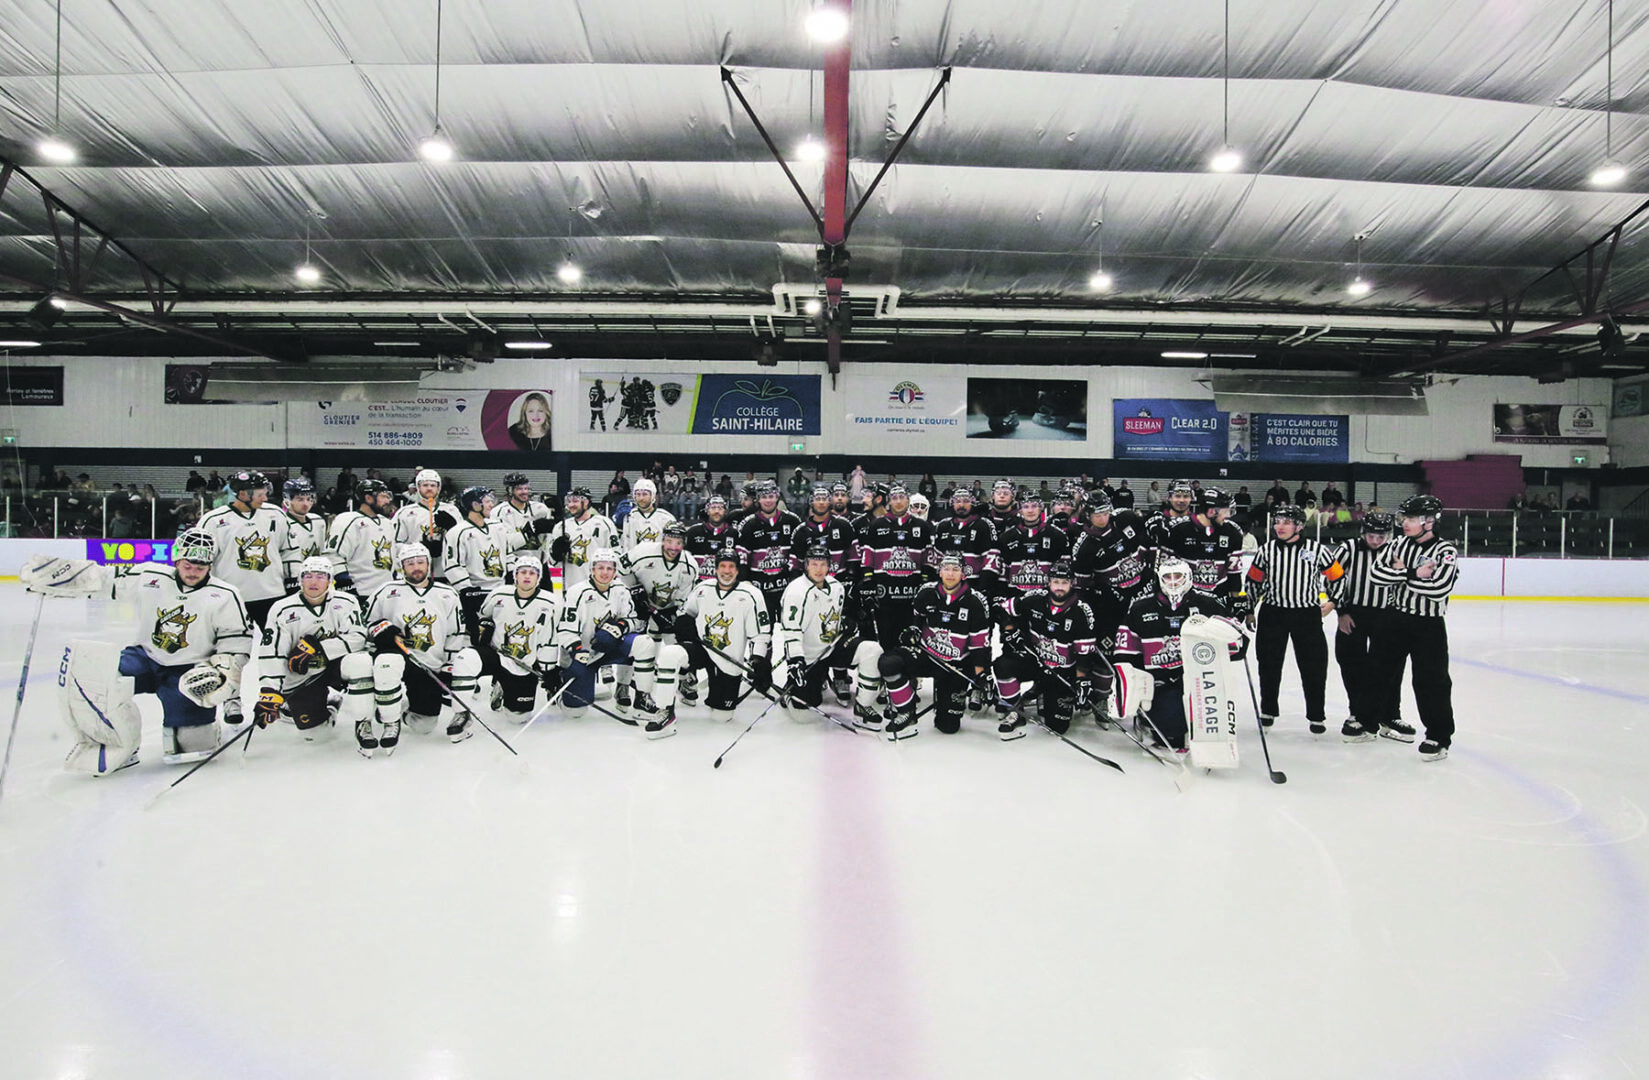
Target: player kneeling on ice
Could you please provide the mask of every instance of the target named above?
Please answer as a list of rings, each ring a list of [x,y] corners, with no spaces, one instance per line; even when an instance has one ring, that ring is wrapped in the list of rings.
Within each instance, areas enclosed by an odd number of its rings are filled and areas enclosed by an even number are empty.
[[[20,570],[21,581],[32,592],[61,597],[109,596],[136,602],[141,640],[123,649],[107,642],[71,641],[58,670],[65,719],[77,740],[66,761],[66,769],[104,775],[137,763],[142,723],[134,694],[155,694],[162,706],[163,750],[167,764],[201,761],[219,747],[218,705],[238,693],[240,675],[252,649],[247,613],[237,590],[210,577],[216,546],[210,534],[191,530],[173,543],[174,566],[150,563],[120,572],[82,560],[32,556]]]
[[[782,694],[790,703],[815,708],[822,704],[825,682],[832,669],[845,669],[852,661],[857,640],[844,634],[845,586],[831,574],[832,552],[823,542],[808,547],[803,558],[803,575],[788,584],[781,597],[778,631],[774,649],[775,669],[782,664],[785,676]]]
[[[697,699],[692,672],[701,667],[709,672],[707,704],[713,716],[728,721],[739,700],[740,679],[749,677],[752,687],[764,693],[772,687],[772,666],[768,657],[772,625],[765,601],[757,586],[739,579],[743,563],[735,551],[725,550],[715,557],[715,578],[697,584],[681,605],[675,625],[676,643],[661,647],[657,657],[655,690],[647,706],[658,711],[647,721],[646,730],[651,737],[672,733],[678,691],[687,703]]]
[[[551,591],[541,588],[543,577],[538,552],[516,553],[510,564],[511,581],[489,592],[479,606],[479,645],[485,670],[493,677],[492,709],[502,709],[510,720],[523,724],[531,715],[540,682],[552,696],[561,686],[560,652],[554,643],[562,612],[560,599]]]
[[[322,555],[305,558],[297,568],[298,590],[271,607],[260,647],[260,691],[253,718],[261,728],[285,713],[310,741],[319,730],[339,719],[353,726],[360,746],[373,739],[373,661],[365,650],[367,638],[358,600],[350,594],[333,590],[333,560]],[[328,705],[328,691],[340,688],[344,693],[335,715]]]
[[[472,710],[479,710],[478,680],[483,663],[463,630],[460,596],[451,585],[432,579],[430,554],[421,543],[401,543],[395,549],[395,560],[404,578],[380,587],[369,600],[365,621],[372,641],[374,698],[379,729],[376,736],[357,727],[357,743],[363,757],[380,748],[391,754],[398,745],[403,717],[412,730],[421,734],[434,731],[447,695],[435,672],[446,671],[453,694]],[[456,743],[470,737],[471,712],[460,706],[452,714],[445,733]]]
[[[1035,681],[1040,721],[1056,733],[1066,734],[1077,712],[1102,706],[1112,687],[1109,669],[1097,656],[1097,634],[1093,610],[1074,588],[1074,572],[1069,559],[1059,559],[1049,570],[1047,588],[1009,595],[1000,609],[1004,650],[993,666],[998,690],[999,733],[1004,742],[1023,737],[1027,726],[1021,703],[1025,681]]]
[[[915,700],[917,678],[933,677],[935,697],[935,728],[946,734],[958,733],[971,688],[983,686],[989,670],[991,619],[984,599],[967,584],[962,557],[946,554],[939,562],[939,582],[922,586],[913,600],[911,622],[900,633],[898,646],[881,652],[876,663],[889,693],[885,730],[894,741],[917,734]]]
[[[570,717],[581,717],[594,701],[597,672],[602,666],[613,665],[618,681],[614,702],[623,710],[631,706],[632,658],[642,654],[651,659],[657,656],[657,644],[646,635],[637,633],[642,624],[629,589],[617,581],[619,555],[611,549],[600,549],[590,556],[590,577],[572,589],[565,601],[554,642],[561,650],[559,661],[569,684],[561,700]]]
[[[1187,665],[1185,647],[1196,642],[1220,642],[1240,658],[1246,639],[1217,598],[1192,590],[1192,571],[1188,564],[1177,558],[1165,558],[1157,568],[1158,587],[1134,600],[1118,633],[1115,652],[1121,683],[1115,715],[1122,719],[1140,710],[1153,723],[1153,732],[1175,750],[1185,752],[1187,735],[1186,676],[1189,671],[1197,684],[1218,658],[1198,651],[1198,659]],[[1219,761],[1220,749],[1212,747],[1205,756],[1210,761]],[[1220,707],[1222,731],[1227,722],[1225,707]],[[1182,641],[1182,633],[1193,630],[1191,642]],[[1234,764],[1234,744],[1227,750]],[[1124,663],[1134,670],[1124,671]]]

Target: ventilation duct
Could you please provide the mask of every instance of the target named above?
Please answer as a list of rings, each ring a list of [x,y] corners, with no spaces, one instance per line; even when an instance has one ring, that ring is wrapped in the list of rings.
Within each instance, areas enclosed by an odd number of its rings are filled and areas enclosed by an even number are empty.
[[[1228,412],[1265,413],[1392,415],[1412,416],[1429,414],[1422,380],[1398,379],[1365,379],[1299,376],[1221,375],[1211,379],[1217,409]]]
[[[429,363],[386,363],[381,361],[340,359],[295,365],[245,362],[216,362],[206,368],[207,381],[203,394],[213,401],[251,403],[290,401],[374,401],[389,400],[417,393],[420,376],[434,369]]]

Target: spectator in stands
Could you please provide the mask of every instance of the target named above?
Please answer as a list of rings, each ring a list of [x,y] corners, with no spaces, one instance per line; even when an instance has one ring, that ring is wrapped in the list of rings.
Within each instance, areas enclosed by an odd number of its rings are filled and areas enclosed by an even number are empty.
[[[194,470],[190,470],[184,486],[186,492],[193,494],[206,489],[207,485],[207,479]]]
[[[1366,512],[1363,503],[1357,501],[1353,506],[1350,512],[1350,517],[1353,522],[1360,522],[1366,517]]]
[[[1241,485],[1233,497],[1233,506],[1245,515],[1252,508],[1253,500],[1246,485]]]
[[[1316,503],[1318,499],[1317,495],[1313,490],[1309,480],[1302,480],[1300,488],[1294,494],[1295,505],[1302,507]]]
[[[689,470],[681,476],[681,490],[683,494],[697,494],[701,488],[699,478],[695,472]]]
[[[715,486],[714,490],[725,499],[731,500],[734,493],[734,485],[729,474],[723,474],[720,481]]]
[[[1331,479],[1325,485],[1320,497],[1320,502],[1325,509],[1332,509],[1336,510],[1345,505],[1345,496]]]
[[[938,499],[939,487],[937,481],[931,472],[926,472],[918,484],[918,492],[929,499],[930,503]]]
[[[609,484],[606,503],[609,515],[615,511],[620,503],[624,501],[630,494],[631,486],[624,469],[618,469]]]
[[[70,486],[70,491],[80,493],[92,493],[95,489],[91,479],[88,473],[82,472],[76,476],[75,480]]]
[[[1508,499],[1507,506],[1508,510],[1519,512],[1525,511],[1528,507],[1528,501],[1524,492],[1516,492]]]
[[[1051,502],[1054,494],[1051,490],[1047,479],[1041,479],[1037,495],[1045,505]]]
[[[1113,504],[1117,510],[1130,509],[1135,506],[1135,494],[1130,487],[1128,479],[1122,479],[1117,487],[1108,491],[1111,497]],[[1108,480],[1104,483],[1108,484]]]
[[[1160,489],[1160,481],[1152,480],[1149,485],[1146,495],[1146,512],[1150,513],[1156,511],[1163,501],[1163,495]]]
[[[665,468],[660,486],[666,497],[678,494],[681,489],[681,477],[672,464]]]
[[[348,492],[353,492],[360,482],[352,470],[351,466],[345,465],[338,473],[334,487],[335,491]]]
[[[104,534],[111,539],[131,539],[146,535],[148,521],[139,522],[138,507],[146,507],[141,497],[133,495],[112,496],[108,502],[111,513]]]
[[[1584,493],[1578,491],[1568,499],[1565,504],[1565,510],[1572,512],[1588,511],[1592,508],[1589,499]]]
[[[853,505],[858,505],[862,499],[863,492],[867,486],[867,479],[862,465],[856,465],[847,478],[850,491],[850,500]]]
[[[798,466],[794,470],[792,476],[786,480],[784,490],[786,505],[792,509],[806,506],[813,485],[802,468]]]
[[[1289,505],[1291,497],[1289,490],[1282,479],[1277,479],[1266,494],[1267,498],[1266,507]]]

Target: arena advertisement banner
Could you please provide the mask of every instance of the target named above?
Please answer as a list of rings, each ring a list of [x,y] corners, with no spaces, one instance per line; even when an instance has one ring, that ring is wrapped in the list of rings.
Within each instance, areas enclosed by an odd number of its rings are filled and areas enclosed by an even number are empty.
[[[1113,403],[1114,439],[1113,456],[1118,459],[1149,459],[1211,462],[1244,459],[1248,453],[1247,418],[1235,436],[1239,443],[1235,448],[1227,441],[1230,430],[1228,414],[1216,409],[1212,400],[1175,399],[1115,399]]]
[[[1614,390],[1612,416],[1616,418],[1634,417],[1645,414],[1644,392],[1649,383],[1641,381],[1617,383]]]
[[[64,402],[64,368],[60,366],[20,366],[8,366],[5,377],[4,394],[0,399],[0,403],[12,406],[62,406]]]
[[[1607,444],[1607,409],[1604,405],[1494,404],[1493,409],[1493,438],[1495,442],[1521,444],[1567,444],[1598,445]]]
[[[100,565],[134,565],[149,562],[170,563],[172,559],[172,539],[134,540],[87,538],[85,542],[85,559]]]
[[[547,452],[552,449],[551,417],[552,391],[530,389],[419,391],[416,396],[382,401],[344,402],[289,402],[288,437],[291,445],[321,448],[373,449],[488,450]]]
[[[583,430],[623,435],[648,434],[818,435],[821,431],[820,377],[815,375],[721,374],[686,375],[663,372],[586,372],[581,375],[580,393],[587,407],[579,410],[584,419]]]
[[[843,378],[844,405],[851,433],[892,433],[903,437],[931,439],[936,436],[954,436],[963,432],[967,410],[967,379],[963,377],[931,376],[919,372],[910,378],[891,375],[849,375]]]
[[[1298,463],[1343,464],[1349,461],[1349,416],[1343,415],[1252,414],[1248,425],[1252,442],[1252,460],[1270,463]],[[1237,430],[1239,414],[1231,414],[1230,423],[1233,433]],[[1243,460],[1234,455],[1227,460]]]
[[[967,405],[966,438],[972,439],[1087,441],[1087,380],[971,378],[967,380]]]

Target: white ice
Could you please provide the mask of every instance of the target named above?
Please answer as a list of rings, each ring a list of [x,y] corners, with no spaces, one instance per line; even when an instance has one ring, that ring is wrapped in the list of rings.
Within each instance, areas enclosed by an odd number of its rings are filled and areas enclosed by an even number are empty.
[[[1063,1078],[1419,1078],[1621,1080],[1649,1075],[1649,862],[1642,758],[1649,714],[1649,619],[1638,605],[1457,602],[1450,616],[1459,732],[1449,761],[1423,765],[1413,746],[1307,734],[1292,672],[1269,747],[1288,784],[1268,783],[1255,729],[1244,728],[1240,771],[1197,776],[1186,791],[1118,734],[1084,727],[1075,738],[1126,767],[1121,776],[1042,733],[1003,745],[986,719],[896,745],[774,709],[715,770],[710,763],[763,707],[753,698],[730,726],[685,709],[678,737],[657,742],[601,716],[540,722],[521,741],[527,772],[485,733],[455,747],[438,735],[409,737],[392,759],[361,760],[348,737],[306,745],[289,725],[258,733],[146,809],[149,798],[182,771],[159,763],[158,713],[147,699],[144,764],[104,780],[66,774],[54,676],[68,638],[121,636],[111,603],[48,601],[0,810],[0,1077],[49,1080],[638,1078],[800,1080]],[[14,687],[35,604],[13,584],[0,587],[0,682]],[[1331,672],[1331,717],[1345,701]]]

